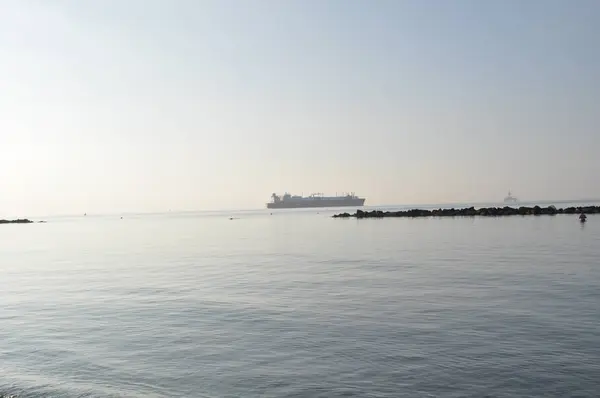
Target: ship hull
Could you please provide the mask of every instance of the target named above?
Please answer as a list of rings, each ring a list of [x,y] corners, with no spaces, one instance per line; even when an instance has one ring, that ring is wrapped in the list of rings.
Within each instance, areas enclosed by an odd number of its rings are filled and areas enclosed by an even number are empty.
[[[272,209],[306,208],[325,208],[336,207],[363,206],[366,199],[364,198],[354,198],[350,199],[344,198],[338,199],[318,199],[310,200],[290,201],[286,201],[267,203],[267,208]]]

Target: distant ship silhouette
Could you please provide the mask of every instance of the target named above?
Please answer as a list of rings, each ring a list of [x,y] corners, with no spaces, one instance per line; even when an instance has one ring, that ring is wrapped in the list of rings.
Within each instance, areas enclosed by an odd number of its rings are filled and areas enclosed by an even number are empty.
[[[511,192],[509,189],[508,194],[504,199],[504,202],[507,203],[514,203],[518,201],[518,199],[517,198],[512,196]]]

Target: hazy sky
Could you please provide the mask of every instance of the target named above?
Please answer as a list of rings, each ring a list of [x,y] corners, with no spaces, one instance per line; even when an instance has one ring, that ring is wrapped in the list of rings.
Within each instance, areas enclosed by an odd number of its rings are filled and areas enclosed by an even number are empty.
[[[62,214],[264,207],[272,192],[304,193],[353,191],[367,198],[367,204],[428,203],[501,200],[509,188],[522,199],[600,197],[600,23],[600,1],[518,1],[236,0],[0,0],[0,215]]]

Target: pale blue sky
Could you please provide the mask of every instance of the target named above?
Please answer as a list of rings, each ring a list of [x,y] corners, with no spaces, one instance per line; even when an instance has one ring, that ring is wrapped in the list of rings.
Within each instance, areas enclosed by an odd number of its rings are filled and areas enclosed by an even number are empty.
[[[296,193],[354,191],[367,198],[367,204],[433,203],[500,200],[510,187],[522,199],[600,197],[599,117],[600,111],[600,1],[340,1],[64,0],[0,0],[0,215],[56,214],[264,207],[271,193],[287,190]]]

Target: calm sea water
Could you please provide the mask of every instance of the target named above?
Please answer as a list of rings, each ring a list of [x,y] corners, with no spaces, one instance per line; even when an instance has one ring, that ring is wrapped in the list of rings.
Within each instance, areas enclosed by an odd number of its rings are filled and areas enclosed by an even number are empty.
[[[0,226],[0,393],[31,397],[555,397],[597,397],[600,393],[600,217],[592,215],[583,227],[574,216],[538,217],[354,220],[330,219],[331,212],[300,211],[181,214],[56,218],[45,224]]]

